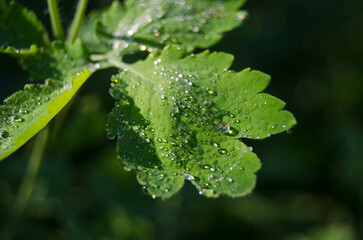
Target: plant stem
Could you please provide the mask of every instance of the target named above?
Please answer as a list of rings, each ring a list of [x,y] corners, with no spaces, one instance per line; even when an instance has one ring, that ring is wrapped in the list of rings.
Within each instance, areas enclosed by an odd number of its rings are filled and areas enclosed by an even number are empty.
[[[50,17],[52,29],[54,36],[57,40],[59,40],[63,41],[64,39],[63,27],[62,26],[59,13],[57,2],[57,0],[48,0],[48,8],[50,13]]]
[[[122,70],[127,70],[133,73],[138,76],[146,82],[151,85],[155,84],[145,75],[141,72],[136,69],[131,65],[118,60],[118,59],[113,58],[109,58],[108,61],[109,63],[118,68]]]
[[[72,21],[69,31],[67,39],[68,42],[72,43],[74,42],[76,38],[86,10],[88,2],[88,0],[79,0],[77,7],[76,13]]]
[[[49,131],[47,127],[41,131],[37,136],[31,154],[28,166],[20,188],[15,200],[12,213],[15,218],[20,217],[23,213],[27,206],[33,191],[38,173],[42,162],[45,148],[48,136]]]

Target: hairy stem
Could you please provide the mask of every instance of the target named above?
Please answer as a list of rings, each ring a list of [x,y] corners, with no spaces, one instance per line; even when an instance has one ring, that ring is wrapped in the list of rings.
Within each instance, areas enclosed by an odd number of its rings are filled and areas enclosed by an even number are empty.
[[[72,43],[74,42],[76,38],[86,10],[88,2],[88,0],[79,0],[76,12],[71,24],[67,39],[68,42]]]
[[[12,213],[14,217],[20,217],[23,213],[27,206],[35,185],[36,180],[40,167],[42,163],[44,152],[48,136],[48,131],[49,133],[48,126],[37,135],[35,143],[32,150],[28,166],[20,188],[15,200]]]
[[[54,36],[57,40],[64,40],[64,34],[63,29],[60,18],[57,2],[57,0],[48,0],[48,8],[50,13],[50,17],[52,29]]]

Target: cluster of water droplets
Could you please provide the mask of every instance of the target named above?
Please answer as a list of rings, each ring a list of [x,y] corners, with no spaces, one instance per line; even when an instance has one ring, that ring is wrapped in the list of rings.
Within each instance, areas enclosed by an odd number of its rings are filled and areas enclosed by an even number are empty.
[[[62,69],[60,72],[47,69],[45,72],[50,74],[49,78],[42,83],[33,83],[25,85],[24,89],[4,100],[3,105],[0,106],[0,116],[1,120],[0,129],[0,145],[2,150],[6,150],[14,143],[14,139],[28,129],[23,129],[27,122],[35,121],[44,114],[44,109],[46,109],[48,103],[58,97],[65,91],[72,89],[72,80],[76,73],[77,68],[65,74]],[[41,73],[43,68],[47,68],[47,64],[52,65],[52,63],[44,63],[46,57],[43,59],[39,59],[36,61],[25,60],[23,63],[24,67],[29,69],[31,75],[37,68]],[[65,53],[61,61],[68,61],[71,69],[77,64]],[[91,71],[94,71],[100,67],[99,64],[91,65]],[[64,77],[57,79],[52,77],[59,77],[61,75]],[[54,53],[54,55],[63,53],[61,50],[61,53]],[[56,58],[58,56],[52,56]]]
[[[213,26],[220,26],[223,21],[226,26],[236,26],[245,18],[245,12],[237,10],[233,11],[225,9],[225,4],[222,2],[214,2],[208,3],[196,1],[172,0],[163,1],[161,0],[152,0],[150,1],[140,1],[136,4],[132,4],[130,10],[118,21],[118,26],[114,32],[110,32],[113,36],[111,42],[113,49],[119,52],[124,52],[133,53],[136,51],[147,51],[151,52],[157,45],[162,45],[156,48],[162,47],[167,42],[182,46],[197,46],[208,41],[213,42],[217,40],[220,29],[216,27],[215,31]],[[231,30],[227,27],[224,31]]]
[[[7,101],[4,101],[5,105],[0,106],[0,117],[2,121],[1,120],[0,129],[0,142],[1,150],[5,150],[8,149],[13,140],[16,135],[19,135],[18,129],[21,124],[25,121],[25,119],[29,117],[29,111],[24,108],[13,107],[11,104],[7,105],[6,106]]]
[[[172,115],[176,121],[186,122],[182,131],[178,133],[185,133],[189,135],[195,134],[189,129],[198,128],[205,126],[207,131],[215,131],[213,135],[220,136],[220,132],[227,136],[237,136],[236,129],[231,128],[230,124],[222,121],[215,125],[216,118],[222,119],[223,114],[233,119],[233,114],[221,112],[213,107],[213,96],[217,96],[216,86],[213,87],[213,82],[217,82],[218,74],[212,74],[208,80],[209,86],[204,86],[200,84],[200,78],[204,77],[194,73],[186,67],[177,66],[174,71],[172,67],[167,66],[163,67],[161,59],[156,59],[153,64],[158,67],[154,73],[164,79],[169,79],[169,89],[175,88],[179,90],[173,91],[172,97],[167,91],[162,91],[161,100],[169,99],[169,103],[178,111],[172,111]],[[220,143],[210,140],[203,143],[202,139],[202,144],[212,145],[214,149],[215,153],[211,156],[214,160],[210,163],[204,163],[204,161],[194,161],[196,160],[182,155],[186,152],[191,152],[199,146],[190,146],[183,144],[173,152],[162,155],[167,157],[171,160],[184,167],[184,171],[183,175],[185,180],[192,181],[195,186],[199,189],[201,194],[213,194],[213,189],[217,189],[219,185],[226,183],[230,184],[235,181],[229,175],[237,163],[235,161],[240,155],[239,151],[235,149],[229,152],[226,148],[221,147]],[[193,174],[193,171],[188,171],[196,164],[202,171],[203,176],[207,176],[206,179]],[[218,167],[220,161],[228,161],[229,156],[234,158],[231,160],[229,169],[223,169]],[[180,159],[185,160],[187,161],[177,161]],[[164,87],[159,90],[164,90]],[[220,141],[223,141],[222,136]]]
[[[150,192],[168,192],[172,190],[160,183],[164,181],[173,181],[179,177],[192,182],[199,189],[201,194],[219,194],[214,189],[220,189],[227,184],[235,182],[232,172],[237,171],[246,171],[242,165],[244,155],[252,151],[252,147],[246,147],[236,144],[229,145],[224,142],[228,139],[236,140],[241,137],[259,138],[260,132],[256,131],[249,132],[250,126],[243,128],[243,124],[253,121],[263,121],[250,116],[251,111],[267,106],[267,102],[249,101],[247,89],[241,97],[236,97],[235,102],[228,111],[220,109],[216,100],[218,96],[228,96],[229,92],[220,92],[217,82],[221,79],[222,72],[212,66],[200,64],[196,69],[194,65],[174,62],[168,59],[163,59],[162,55],[152,60],[152,75],[137,76],[133,72],[125,71],[122,77],[127,86],[125,94],[131,93],[136,95],[136,106],[142,106],[146,111],[149,118],[145,124],[131,120],[120,111],[117,117],[122,126],[116,132],[112,132],[110,138],[116,137],[123,143],[128,136],[125,131],[136,133],[137,138],[143,141],[133,139],[134,146],[140,153],[142,146],[150,146],[148,155],[155,154],[161,161],[159,165],[152,162],[142,166],[138,164],[148,158],[144,156],[137,157],[137,153],[121,152],[120,156],[134,163],[127,165],[126,169],[135,169],[146,176],[146,182]],[[143,86],[151,84],[157,98],[148,103],[150,97],[145,95],[137,95],[137,92],[146,92]],[[262,131],[274,130],[281,124],[268,122],[270,126],[257,125]],[[168,131],[167,135],[160,131],[160,126],[152,126],[153,118],[162,119],[158,124]],[[181,168],[168,169],[169,160]],[[120,80],[116,78],[111,82],[113,87],[118,86]],[[204,133],[204,137],[196,136],[196,129]],[[173,121],[165,117],[160,114],[169,114]],[[125,86],[120,85],[119,91],[123,91]],[[118,101],[115,107],[121,107]],[[198,151],[203,148],[204,153]],[[286,128],[283,124],[279,127]]]

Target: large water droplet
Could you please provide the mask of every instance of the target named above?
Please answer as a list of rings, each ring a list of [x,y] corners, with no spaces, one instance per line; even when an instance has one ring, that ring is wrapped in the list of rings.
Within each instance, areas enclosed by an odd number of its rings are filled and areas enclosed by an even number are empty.
[[[4,139],[9,137],[9,133],[6,131],[2,131],[0,135],[1,138],[5,138]]]
[[[237,14],[237,18],[240,20],[244,20],[246,17],[246,16],[245,12],[241,11],[240,10]]]
[[[227,135],[232,136],[237,136],[239,134],[238,130],[234,128],[230,128],[228,132],[227,131]]]
[[[188,174],[184,174],[185,181],[186,180],[190,180],[188,181],[194,180],[194,177],[192,175]]]
[[[220,148],[216,151],[218,151],[218,153],[223,154],[223,155],[228,153],[226,149]]]
[[[194,33],[200,32],[199,31],[199,26],[195,26],[191,25],[188,27],[189,31],[190,31]]]
[[[227,133],[230,129],[230,125],[227,123],[223,122],[219,124],[219,130],[223,133]]]

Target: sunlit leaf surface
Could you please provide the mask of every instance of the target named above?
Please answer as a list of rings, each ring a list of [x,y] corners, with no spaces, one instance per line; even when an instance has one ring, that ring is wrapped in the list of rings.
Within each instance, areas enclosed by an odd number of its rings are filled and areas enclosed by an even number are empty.
[[[126,1],[125,6],[123,6],[116,0],[107,10],[92,12],[81,30],[80,36],[90,50],[95,52],[99,52],[112,49],[122,53],[128,53],[140,50],[143,51],[156,49],[160,49],[167,45],[174,45],[192,51],[195,47],[204,48],[209,47],[221,39],[222,33],[230,30],[238,26],[246,18],[246,13],[238,10],[245,0],[229,0],[221,1],[199,0],[187,0],[183,1],[175,0],[153,0],[149,1],[142,0]]]
[[[190,180],[196,186],[200,193],[210,197],[216,197],[220,195],[239,196],[249,193],[255,185],[255,173],[260,167],[260,163],[253,151],[239,140],[244,138],[261,139],[291,128],[296,122],[292,114],[284,110],[285,102],[262,92],[269,83],[270,77],[260,72],[247,69],[237,73],[228,70],[233,60],[233,56],[223,53],[211,53],[207,51],[197,55],[183,58],[184,52],[174,47],[168,47],[162,51],[152,54],[145,60],[131,65],[119,63],[120,67],[124,66],[124,71],[112,79],[111,95],[117,100],[116,104],[109,117],[108,128],[109,139],[117,138],[117,152],[123,166],[128,169],[137,171],[139,181],[153,196],[169,197],[178,191],[183,185],[185,180]],[[117,59],[110,60],[117,65]]]

